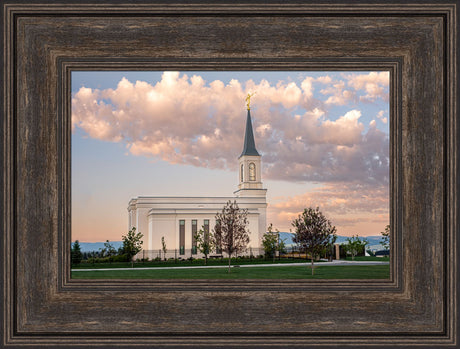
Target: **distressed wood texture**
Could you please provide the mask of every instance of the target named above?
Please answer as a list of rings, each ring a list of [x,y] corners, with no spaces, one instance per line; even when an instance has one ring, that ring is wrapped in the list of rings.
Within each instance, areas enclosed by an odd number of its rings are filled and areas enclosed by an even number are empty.
[[[381,1],[369,5],[356,1],[341,5],[287,2],[214,4],[202,2],[147,3],[108,5],[96,1],[90,6],[76,3],[38,5],[7,1],[2,10],[4,37],[4,117],[2,121],[2,279],[2,345],[7,347],[79,345],[83,347],[104,346],[210,347],[229,346],[254,347],[356,346],[361,345],[454,347],[457,343],[457,231],[458,193],[457,66],[458,2],[393,4]],[[391,74],[391,221],[392,227],[391,280],[304,281],[299,280],[221,281],[192,280],[86,281],[71,280],[69,260],[70,224],[70,73],[79,70],[160,70],[164,69],[243,70],[388,70]]]

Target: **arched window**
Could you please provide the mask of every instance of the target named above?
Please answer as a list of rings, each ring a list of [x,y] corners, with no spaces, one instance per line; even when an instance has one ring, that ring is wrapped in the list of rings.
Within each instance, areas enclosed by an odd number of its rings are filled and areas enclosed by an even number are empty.
[[[240,182],[243,182],[243,164],[241,164],[240,179],[241,177]]]
[[[249,179],[250,181],[254,181],[256,180],[256,176],[255,165],[254,163],[250,163],[249,166]]]

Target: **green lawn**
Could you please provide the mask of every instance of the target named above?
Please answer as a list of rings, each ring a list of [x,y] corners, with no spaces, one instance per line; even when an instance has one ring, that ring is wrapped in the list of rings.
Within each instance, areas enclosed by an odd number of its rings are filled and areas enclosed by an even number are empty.
[[[176,260],[173,259],[165,261],[159,261],[137,262],[134,263],[134,268],[159,267],[196,266],[204,266],[205,262],[204,259],[184,260]],[[259,258],[232,258],[232,265],[264,264],[269,264],[273,263],[277,264],[292,263],[301,263],[305,262],[305,259],[295,258],[283,258],[278,260]],[[83,263],[76,265],[72,265],[72,269],[96,269],[119,268],[131,268],[131,262],[114,262],[112,263]],[[207,264],[209,266],[217,266],[228,265],[228,258],[217,259],[208,259]],[[323,261],[315,261],[315,263],[320,263]]]
[[[158,268],[153,270],[149,270],[134,268],[130,270],[88,271],[84,271],[72,270],[72,278],[77,279],[388,279],[390,270],[389,265],[360,266],[356,265],[338,266],[319,266],[315,267],[315,275],[312,277],[310,266],[305,266],[287,266],[265,267],[233,268],[230,274],[226,268],[204,268],[182,269],[166,269]]]
[[[166,261],[159,261],[137,262],[134,263],[134,268],[158,267],[195,266],[201,266],[205,265],[204,259],[185,260],[173,259]],[[254,258],[232,258],[232,265],[264,264],[269,264],[273,263],[278,264],[303,263],[306,259],[294,258],[288,258],[274,259]],[[131,262],[97,263],[88,263],[84,262],[77,265],[72,265],[72,269],[92,269],[125,268],[131,268]],[[383,258],[367,256],[357,256],[354,261],[384,261],[388,262],[390,258]],[[221,259],[208,259],[207,265],[212,266],[228,265],[228,258],[223,258]],[[351,261],[351,256],[345,259]],[[321,261],[315,261],[315,264],[323,262]]]

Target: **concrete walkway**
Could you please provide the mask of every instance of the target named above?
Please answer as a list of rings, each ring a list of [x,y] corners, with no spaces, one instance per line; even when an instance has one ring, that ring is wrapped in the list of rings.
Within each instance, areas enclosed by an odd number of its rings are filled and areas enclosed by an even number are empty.
[[[147,267],[125,268],[115,268],[93,269],[70,269],[73,271],[94,271],[127,270],[154,270],[159,269],[163,270],[174,269],[192,269],[215,268],[228,268],[228,265],[217,265],[215,266],[188,266],[166,267]],[[381,261],[355,261],[335,260],[331,262],[315,262],[315,266],[332,266],[355,265],[388,265],[390,262]],[[257,264],[241,265],[235,267],[238,267],[244,268],[253,267],[268,267],[291,266],[311,266],[311,262],[305,263],[288,263],[266,264]]]

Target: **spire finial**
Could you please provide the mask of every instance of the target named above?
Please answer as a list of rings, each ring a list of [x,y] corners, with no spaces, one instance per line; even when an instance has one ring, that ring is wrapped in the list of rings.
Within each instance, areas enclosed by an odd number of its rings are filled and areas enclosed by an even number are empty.
[[[255,92],[251,93],[248,93],[246,99],[245,99],[247,103],[246,102],[247,108],[247,110],[250,110],[250,100],[253,95],[254,97]]]
[[[259,156],[261,155],[256,150],[253,131],[250,112],[249,99],[251,95],[249,93],[248,95],[248,106],[246,122],[246,129],[244,139],[243,151],[240,157],[244,155]]]

